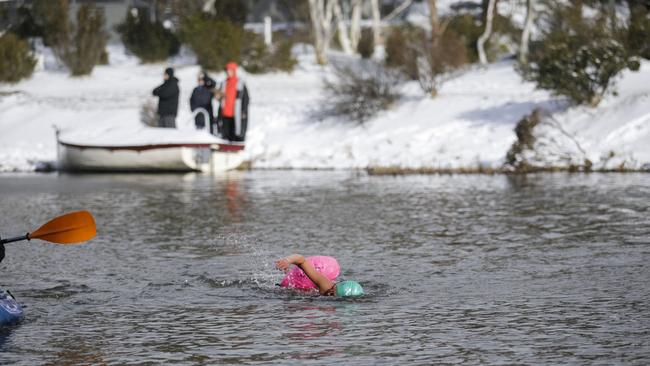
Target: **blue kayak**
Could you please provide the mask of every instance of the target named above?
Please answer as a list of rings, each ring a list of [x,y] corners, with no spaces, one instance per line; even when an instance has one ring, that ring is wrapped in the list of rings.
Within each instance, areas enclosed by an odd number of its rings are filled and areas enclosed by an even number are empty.
[[[23,312],[22,308],[11,294],[4,290],[0,289],[0,326],[11,325],[17,323],[23,316]]]

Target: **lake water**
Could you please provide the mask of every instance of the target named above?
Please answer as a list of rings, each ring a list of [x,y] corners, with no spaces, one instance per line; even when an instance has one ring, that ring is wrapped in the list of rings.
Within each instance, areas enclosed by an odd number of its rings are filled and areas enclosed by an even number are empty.
[[[0,267],[0,287],[11,290],[25,308],[26,318],[17,326],[0,329],[0,365],[144,364],[195,365],[208,364],[405,365],[452,364],[566,364],[647,365],[650,361],[650,174],[554,174],[519,176],[372,176],[351,172],[258,171],[219,175],[0,175],[0,236],[19,235],[64,212],[88,208],[95,216],[99,236],[82,246],[62,246],[38,241],[7,244],[7,257]],[[274,259],[293,253],[336,256],[342,268],[341,278],[360,281],[368,294],[362,298],[344,300],[288,291],[275,286],[283,276],[272,267]]]

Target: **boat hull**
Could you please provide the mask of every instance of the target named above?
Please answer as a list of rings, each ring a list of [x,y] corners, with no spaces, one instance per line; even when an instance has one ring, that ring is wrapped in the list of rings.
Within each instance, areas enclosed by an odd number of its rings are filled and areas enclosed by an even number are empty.
[[[243,145],[234,143],[224,144],[168,144],[125,146],[96,146],[72,144],[58,141],[58,168],[65,171],[134,172],[179,172],[200,171],[205,172],[234,170],[244,162]]]

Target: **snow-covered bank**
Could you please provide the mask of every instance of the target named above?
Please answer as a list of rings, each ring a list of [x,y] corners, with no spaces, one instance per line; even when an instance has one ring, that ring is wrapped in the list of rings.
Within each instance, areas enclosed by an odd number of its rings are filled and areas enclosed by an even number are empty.
[[[543,119],[542,123],[534,129],[536,140],[533,151],[525,151],[523,155],[533,167],[541,168],[581,166],[590,165],[592,170],[650,170],[650,62],[644,62],[641,72],[626,71],[617,87],[618,95],[606,98],[597,108],[577,107],[562,111]]]
[[[315,121],[314,112],[321,103],[327,103],[321,91],[321,81],[327,70],[315,65],[311,53],[300,55],[300,65],[293,74],[278,73],[263,75],[250,75],[246,78],[251,94],[251,119],[246,150],[253,168],[356,168],[383,167],[447,169],[501,168],[508,150],[516,138],[513,129],[522,117],[538,107],[550,110],[561,129],[551,123],[542,123],[535,131],[539,141],[531,158],[541,166],[554,166],[584,161],[585,155],[598,167],[598,161],[604,167],[616,167],[623,163],[627,169],[640,169],[650,161],[650,62],[644,62],[639,73],[625,73],[618,87],[619,96],[610,96],[596,109],[579,107],[566,110],[565,104],[522,80],[509,62],[496,63],[485,69],[472,69],[445,84],[436,99],[424,98],[415,84],[404,85],[405,97],[393,108],[361,126],[334,118]],[[53,124],[64,132],[92,131],[94,135],[123,128],[130,133],[140,124],[139,111],[142,103],[150,97],[151,90],[161,82],[164,65],[140,65],[118,48],[111,50],[111,59],[120,61],[108,66],[98,66],[90,77],[70,78],[65,71],[50,69],[36,72],[30,79],[14,85],[0,84],[0,171],[30,171],[41,161],[55,161],[56,145]],[[180,80],[181,96],[177,123],[181,129],[192,129],[188,100],[200,67],[193,65],[177,65],[176,74]]]

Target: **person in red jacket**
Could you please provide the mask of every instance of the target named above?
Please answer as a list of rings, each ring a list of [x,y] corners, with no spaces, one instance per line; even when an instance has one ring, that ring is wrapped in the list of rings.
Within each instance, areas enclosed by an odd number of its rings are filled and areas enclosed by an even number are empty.
[[[248,122],[248,110],[249,98],[248,91],[245,84],[237,75],[237,64],[233,62],[229,62],[225,68],[227,76],[226,80],[224,81],[216,94],[220,101],[220,105],[218,111],[218,120],[221,126],[221,133],[223,138],[232,141],[244,141]]]

